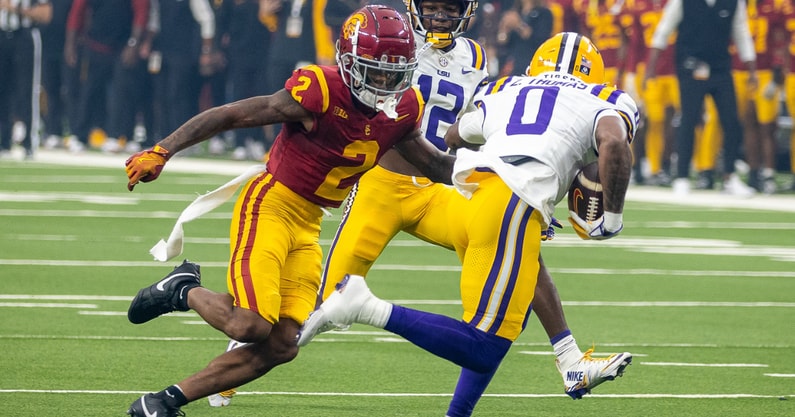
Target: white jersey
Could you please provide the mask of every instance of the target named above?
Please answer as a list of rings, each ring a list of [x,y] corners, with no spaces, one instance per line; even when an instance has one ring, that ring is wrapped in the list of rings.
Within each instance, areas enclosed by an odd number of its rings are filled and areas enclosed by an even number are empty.
[[[485,140],[479,152],[462,149],[458,151],[453,176],[454,184],[467,197],[478,186],[465,180],[476,168],[486,168],[496,172],[520,198],[542,213],[548,224],[551,219],[555,206],[565,195],[571,183],[580,168],[598,159],[594,130],[599,119],[606,116],[620,117],[625,123],[629,141],[634,137],[638,121],[637,106],[628,94],[614,88],[599,84],[588,84],[566,73],[552,72],[533,77],[507,77],[489,84],[475,98],[478,109],[463,116],[459,126],[470,126],[466,132],[461,131],[462,137],[478,144],[480,139]]]
[[[473,98],[479,87],[484,85],[487,78],[487,63],[484,48],[476,42],[470,39],[459,37],[454,39],[453,47],[448,51],[432,48],[423,49],[418,56],[418,67],[414,74],[413,82],[419,89],[426,103],[421,125],[421,131],[428,140],[441,150],[447,150],[443,136],[450,126],[465,112],[473,109],[472,104]],[[415,36],[419,52],[423,47],[423,36]]]

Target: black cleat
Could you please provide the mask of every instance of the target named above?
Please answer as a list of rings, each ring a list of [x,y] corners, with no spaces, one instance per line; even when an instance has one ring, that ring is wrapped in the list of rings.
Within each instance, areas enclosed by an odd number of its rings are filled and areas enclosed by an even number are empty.
[[[185,413],[178,408],[170,407],[163,399],[155,397],[152,393],[143,396],[133,402],[127,412],[128,415],[132,417],[174,417],[185,416]]]
[[[128,310],[128,320],[135,324],[144,323],[161,315],[175,311],[188,311],[187,300],[187,291],[200,285],[200,266],[186,260],[165,277],[151,286],[141,289],[133,300]]]

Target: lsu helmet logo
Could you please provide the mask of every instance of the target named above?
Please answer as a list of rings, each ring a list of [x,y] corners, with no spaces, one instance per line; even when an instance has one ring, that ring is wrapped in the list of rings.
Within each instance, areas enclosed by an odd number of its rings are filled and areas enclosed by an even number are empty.
[[[344,39],[349,39],[354,36],[357,31],[357,23],[359,29],[367,27],[367,18],[364,13],[358,12],[349,17],[349,18],[344,24],[342,30],[342,35]]]

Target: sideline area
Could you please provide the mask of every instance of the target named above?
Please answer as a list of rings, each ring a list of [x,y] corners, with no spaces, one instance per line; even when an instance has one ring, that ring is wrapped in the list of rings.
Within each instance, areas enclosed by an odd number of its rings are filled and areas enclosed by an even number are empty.
[[[795,194],[758,195],[748,198],[741,198],[724,194],[716,190],[694,190],[684,199],[675,196],[670,188],[631,185],[626,198],[631,201],[717,208],[730,208],[795,212]],[[129,155],[123,154],[105,154],[90,151],[78,154],[70,153],[64,150],[41,150],[37,152],[34,160],[26,163],[35,163],[89,167],[102,167],[123,169],[125,161]],[[231,178],[242,173],[248,168],[258,163],[251,161],[237,161],[176,155],[168,164],[168,170],[176,172],[191,173],[205,173],[227,175]]]

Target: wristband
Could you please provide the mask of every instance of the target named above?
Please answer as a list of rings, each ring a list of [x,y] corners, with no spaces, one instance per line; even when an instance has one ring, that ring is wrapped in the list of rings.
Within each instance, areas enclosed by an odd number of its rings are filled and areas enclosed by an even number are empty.
[[[152,152],[159,154],[167,160],[170,159],[171,155],[169,151],[158,144],[157,144],[152,148]]]
[[[603,213],[604,221],[603,226],[605,231],[610,232],[614,232],[620,230],[622,226],[623,222],[622,217],[623,217],[622,213],[614,213],[606,211]]]

